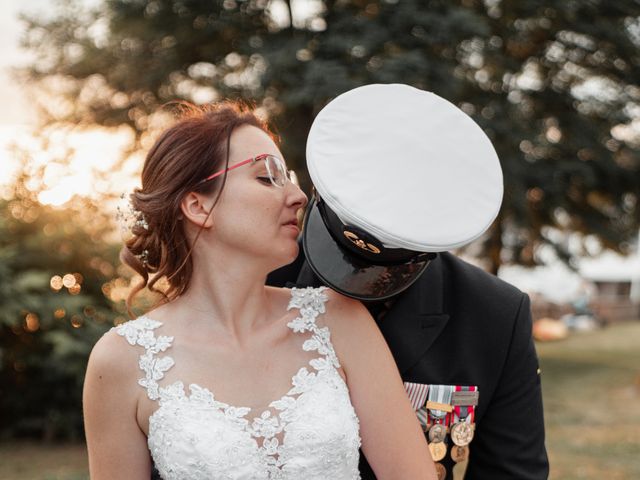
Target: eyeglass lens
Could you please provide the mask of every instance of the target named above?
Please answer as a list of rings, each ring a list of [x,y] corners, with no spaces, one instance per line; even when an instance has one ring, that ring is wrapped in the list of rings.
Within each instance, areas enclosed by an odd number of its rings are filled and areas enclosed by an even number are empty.
[[[279,187],[284,187],[288,179],[290,179],[289,174],[286,169],[282,161],[278,158],[274,156],[268,155],[265,159],[266,168],[270,178],[273,184]]]

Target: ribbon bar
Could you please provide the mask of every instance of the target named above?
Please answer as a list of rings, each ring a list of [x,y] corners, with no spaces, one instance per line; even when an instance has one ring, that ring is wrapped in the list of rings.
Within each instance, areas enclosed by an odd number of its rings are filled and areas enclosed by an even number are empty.
[[[430,410],[439,410],[447,412],[451,412],[453,411],[453,407],[449,404],[436,402],[432,401],[428,401],[426,404],[426,408]]]
[[[414,411],[417,411],[419,408],[424,406],[428,393],[429,388],[429,384],[423,384],[408,382],[404,382],[404,386]]]
[[[453,406],[477,406],[479,398],[479,393],[476,389],[475,391],[457,391],[453,392],[452,403]]]

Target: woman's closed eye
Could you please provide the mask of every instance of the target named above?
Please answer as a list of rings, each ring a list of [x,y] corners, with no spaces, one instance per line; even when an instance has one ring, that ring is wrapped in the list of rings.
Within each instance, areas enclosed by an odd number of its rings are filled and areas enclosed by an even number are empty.
[[[261,182],[265,184],[272,185],[272,183],[269,176],[258,176],[257,179]]]

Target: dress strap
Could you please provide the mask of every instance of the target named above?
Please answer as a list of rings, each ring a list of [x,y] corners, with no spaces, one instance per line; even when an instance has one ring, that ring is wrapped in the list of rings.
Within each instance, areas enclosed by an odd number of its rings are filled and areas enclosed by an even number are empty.
[[[286,325],[296,333],[302,333],[308,331],[312,332],[312,337],[304,342],[303,347],[305,351],[317,350],[319,354],[324,355],[329,362],[336,368],[341,367],[330,339],[330,332],[328,327],[318,327],[316,320],[318,316],[326,311],[325,304],[329,298],[326,293],[327,287],[321,286],[322,287],[291,288],[291,298],[287,310],[294,308],[299,308],[300,315]]]
[[[146,375],[137,382],[146,389],[148,397],[152,400],[157,400],[159,397],[159,388],[157,382],[164,377],[164,373],[174,365],[174,360],[169,356],[156,357],[158,353],[166,351],[171,345],[174,339],[174,336],[161,336],[155,337],[154,330],[161,326],[162,323],[149,318],[144,315],[136,319],[126,322],[114,328],[117,334],[124,337],[130,345],[138,345],[143,347],[145,351],[139,358],[139,367]]]

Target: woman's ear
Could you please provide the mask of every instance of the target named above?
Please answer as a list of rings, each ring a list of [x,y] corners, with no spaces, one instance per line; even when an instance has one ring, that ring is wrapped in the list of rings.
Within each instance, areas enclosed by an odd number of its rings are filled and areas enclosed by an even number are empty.
[[[214,203],[212,199],[200,194],[193,192],[189,192],[183,197],[180,206],[183,217],[197,226],[203,228],[213,228],[213,216],[209,214]]]

